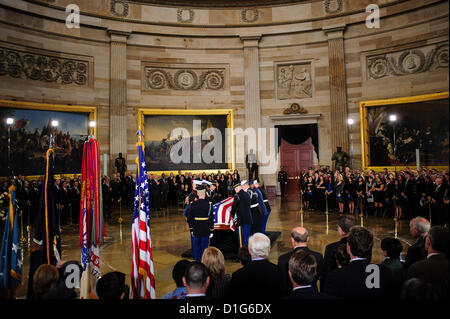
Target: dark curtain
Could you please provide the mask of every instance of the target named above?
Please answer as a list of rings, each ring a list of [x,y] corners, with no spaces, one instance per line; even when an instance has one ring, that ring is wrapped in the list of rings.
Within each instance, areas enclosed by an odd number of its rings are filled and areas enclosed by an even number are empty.
[[[313,146],[319,160],[318,135],[318,129],[317,124],[305,124],[303,125],[278,125],[274,127],[278,130],[278,148],[281,146],[281,139],[283,139],[287,142],[291,144],[296,145],[304,143],[307,139],[311,137]],[[276,150],[278,154],[279,149]]]

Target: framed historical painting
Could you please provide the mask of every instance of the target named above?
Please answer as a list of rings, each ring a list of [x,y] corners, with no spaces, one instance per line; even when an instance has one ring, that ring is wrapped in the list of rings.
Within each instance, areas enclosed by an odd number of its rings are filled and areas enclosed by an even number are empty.
[[[418,164],[422,167],[442,169],[448,169],[449,157],[449,92],[391,99],[360,102],[361,129],[362,161],[363,170],[369,169],[380,170],[384,168],[393,169],[403,169],[407,167],[414,167]]]
[[[179,170],[197,173],[206,172],[215,172],[219,170],[234,170],[233,121],[233,109],[206,110],[154,109],[138,109],[138,124],[144,134],[145,156],[148,171],[156,173],[175,173]]]
[[[50,135],[54,138],[53,147],[55,151],[55,174],[64,174],[69,175],[81,173],[81,168],[83,144],[87,137],[92,133],[96,136],[96,126],[90,130],[89,121],[96,121],[96,107],[59,105],[0,100],[0,176],[4,177],[10,174],[10,168],[15,175],[21,174],[25,176],[35,177],[45,174],[45,156],[49,147]],[[9,126],[6,121],[7,118],[13,118],[14,122]],[[10,156],[8,156],[8,134],[10,138]],[[57,121],[58,126],[52,126],[52,121]]]

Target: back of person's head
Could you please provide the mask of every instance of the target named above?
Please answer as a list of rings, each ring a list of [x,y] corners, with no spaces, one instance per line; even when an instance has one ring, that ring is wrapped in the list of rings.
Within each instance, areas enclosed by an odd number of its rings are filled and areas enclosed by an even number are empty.
[[[207,281],[208,275],[208,270],[205,265],[200,262],[196,261],[192,261],[187,265],[184,277],[186,285],[190,288],[199,288],[204,287]]]
[[[115,271],[108,273],[101,277],[97,283],[96,288],[97,295],[99,299],[122,299],[125,292],[125,273]]]
[[[295,243],[306,243],[308,240],[309,234],[308,230],[302,227],[295,227],[291,232],[291,237]]]
[[[372,251],[373,243],[373,236],[370,231],[363,227],[357,226],[353,226],[350,231],[348,238],[347,243],[350,248],[350,252],[354,257],[365,258],[370,259]]]
[[[410,223],[411,223],[411,228],[416,229],[419,234],[420,236],[429,232],[431,226],[429,221],[426,219],[422,217],[418,216],[418,217],[412,219]]]
[[[422,279],[418,278],[411,278],[404,282],[400,296],[401,299],[419,299],[421,300],[426,299],[430,299],[434,298],[433,287],[431,283],[427,282]]]
[[[347,245],[345,244],[340,244],[336,249],[334,252],[334,257],[338,265],[338,266],[343,267],[350,263],[350,257],[347,252]]]
[[[210,275],[215,277],[217,276],[221,276],[226,273],[225,272],[225,262],[224,257],[221,251],[218,249],[214,247],[208,247],[203,253],[201,262],[208,268]]]
[[[239,248],[238,254],[238,258],[242,266],[244,266],[248,264],[251,260],[251,256],[249,252],[248,247],[247,245],[244,246]]]
[[[33,289],[34,293],[38,295],[42,295],[48,292],[53,288],[55,288],[58,282],[59,278],[59,272],[57,268],[53,265],[47,264],[41,264],[33,275]]]
[[[256,233],[249,237],[248,243],[249,251],[249,252],[252,258],[266,258],[269,256],[270,250],[270,239],[265,235],[261,233]]]
[[[447,228],[445,228],[441,226],[433,226],[430,230],[428,234],[428,237],[429,245],[431,245],[432,249],[437,252],[442,253],[448,254],[449,233]]]
[[[189,261],[189,260],[184,259],[179,261],[174,265],[174,267],[172,273],[172,277],[178,287],[184,287],[184,285],[182,279],[185,273],[186,269],[190,262]]]
[[[349,233],[351,228],[355,225],[355,218],[349,215],[343,215],[338,218],[338,225],[344,234],[348,234]]]
[[[399,239],[393,238],[384,238],[381,242],[381,249],[386,252],[386,256],[390,258],[396,259],[400,259],[400,255],[402,251],[403,247]]]
[[[289,272],[290,270],[292,280],[297,284],[301,286],[310,285],[314,282],[316,276],[317,268],[317,263],[315,257],[311,254],[302,250],[298,250],[293,253],[289,261]]]

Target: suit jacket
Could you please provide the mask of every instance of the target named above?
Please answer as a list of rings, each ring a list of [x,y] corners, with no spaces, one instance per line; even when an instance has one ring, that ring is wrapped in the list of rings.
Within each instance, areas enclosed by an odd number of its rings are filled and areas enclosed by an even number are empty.
[[[371,273],[366,271],[366,267],[371,263],[365,258],[364,260],[356,260],[345,266],[345,267],[334,270],[329,273],[326,280],[324,292],[335,297],[345,299],[366,299],[387,298],[392,297],[392,275],[388,269],[382,265],[379,265],[380,284],[380,288],[368,288],[366,285],[366,279]]]
[[[426,237],[421,235],[413,245],[408,248],[407,253],[405,259],[405,267],[406,269],[417,261],[422,260],[426,258],[425,247],[425,241]]]
[[[277,266],[266,259],[262,260],[255,260],[248,263],[247,265],[233,273],[231,281],[232,298],[240,301],[245,300],[278,300],[281,298],[281,294],[279,280],[279,275]]]
[[[289,276],[288,272],[289,264],[289,260],[294,252],[301,250],[311,254],[315,257],[317,264],[317,271],[316,282],[312,283],[313,288],[317,289],[317,282],[320,278],[323,273],[324,267],[324,263],[323,259],[322,254],[311,250],[307,247],[297,247],[292,251],[280,256],[278,260],[278,268],[280,273],[281,279],[280,277],[283,295],[283,296],[287,296],[291,293],[293,288]]]
[[[338,246],[342,244],[346,244],[347,242],[347,237],[342,237],[339,241],[335,242],[332,243],[326,246],[324,256],[324,268],[322,276],[320,280],[320,287],[322,292],[324,290],[327,274],[333,270],[338,269],[338,266],[335,259],[334,254]]]
[[[415,263],[410,266],[407,272],[407,279],[414,278],[420,278],[432,284],[434,293],[436,294],[436,297],[448,299],[450,295],[449,294],[449,261],[444,254],[440,254],[436,255],[432,255],[424,260],[419,261]]]
[[[300,288],[292,291],[292,293],[288,296],[283,299],[285,300],[289,300],[308,299],[308,300],[315,299],[319,300],[328,299],[336,299],[332,296],[328,295],[327,294],[318,292],[317,289],[313,288],[314,287],[310,287],[308,288]]]
[[[382,262],[382,266],[383,265],[391,271],[393,279],[393,295],[394,293],[397,299],[400,295],[402,288],[404,282],[406,278],[406,272],[404,264],[398,259],[392,258],[387,258]]]

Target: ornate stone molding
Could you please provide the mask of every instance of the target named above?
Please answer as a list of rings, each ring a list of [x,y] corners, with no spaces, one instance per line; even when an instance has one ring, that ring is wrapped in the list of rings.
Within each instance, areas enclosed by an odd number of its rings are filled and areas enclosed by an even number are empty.
[[[210,68],[194,67],[190,66],[185,68],[153,66],[144,66],[144,72],[145,84],[142,90],[160,90],[164,89],[177,90],[220,90],[224,89],[226,81],[226,68]]]
[[[259,18],[259,11],[256,9],[243,9],[241,12],[241,18],[243,22],[250,23],[256,22]],[[248,12],[252,12],[253,13],[249,15]]]
[[[313,80],[311,62],[301,61],[303,62],[280,63],[275,65],[276,83],[276,95],[278,100],[290,99],[313,98]]]
[[[128,16],[129,8],[127,1],[121,0],[111,0],[110,3],[110,12],[115,15],[117,16],[124,17]]]
[[[366,72],[368,80],[375,79],[380,79],[386,77],[398,76],[421,73],[434,70],[441,68],[449,68],[449,46],[448,42],[441,43],[405,50],[369,56],[366,56]]]
[[[194,18],[195,13],[193,9],[178,9],[177,12],[177,21],[181,23],[192,23]],[[183,13],[187,11],[189,13],[189,17],[187,19],[183,17]]]
[[[343,10],[344,5],[343,0],[325,0],[323,3],[324,9],[327,14],[333,14],[342,12]]]
[[[283,111],[283,114],[287,115],[288,114],[305,114],[309,112],[304,108],[302,107],[297,103],[292,103],[290,106]]]
[[[62,84],[75,84],[81,86],[89,86],[90,80],[89,76],[91,67],[89,60],[81,60],[75,57],[71,58],[52,55],[45,53],[41,53],[29,52],[25,49],[21,50],[5,46],[0,43],[0,76],[8,76],[14,78],[18,78]]]

